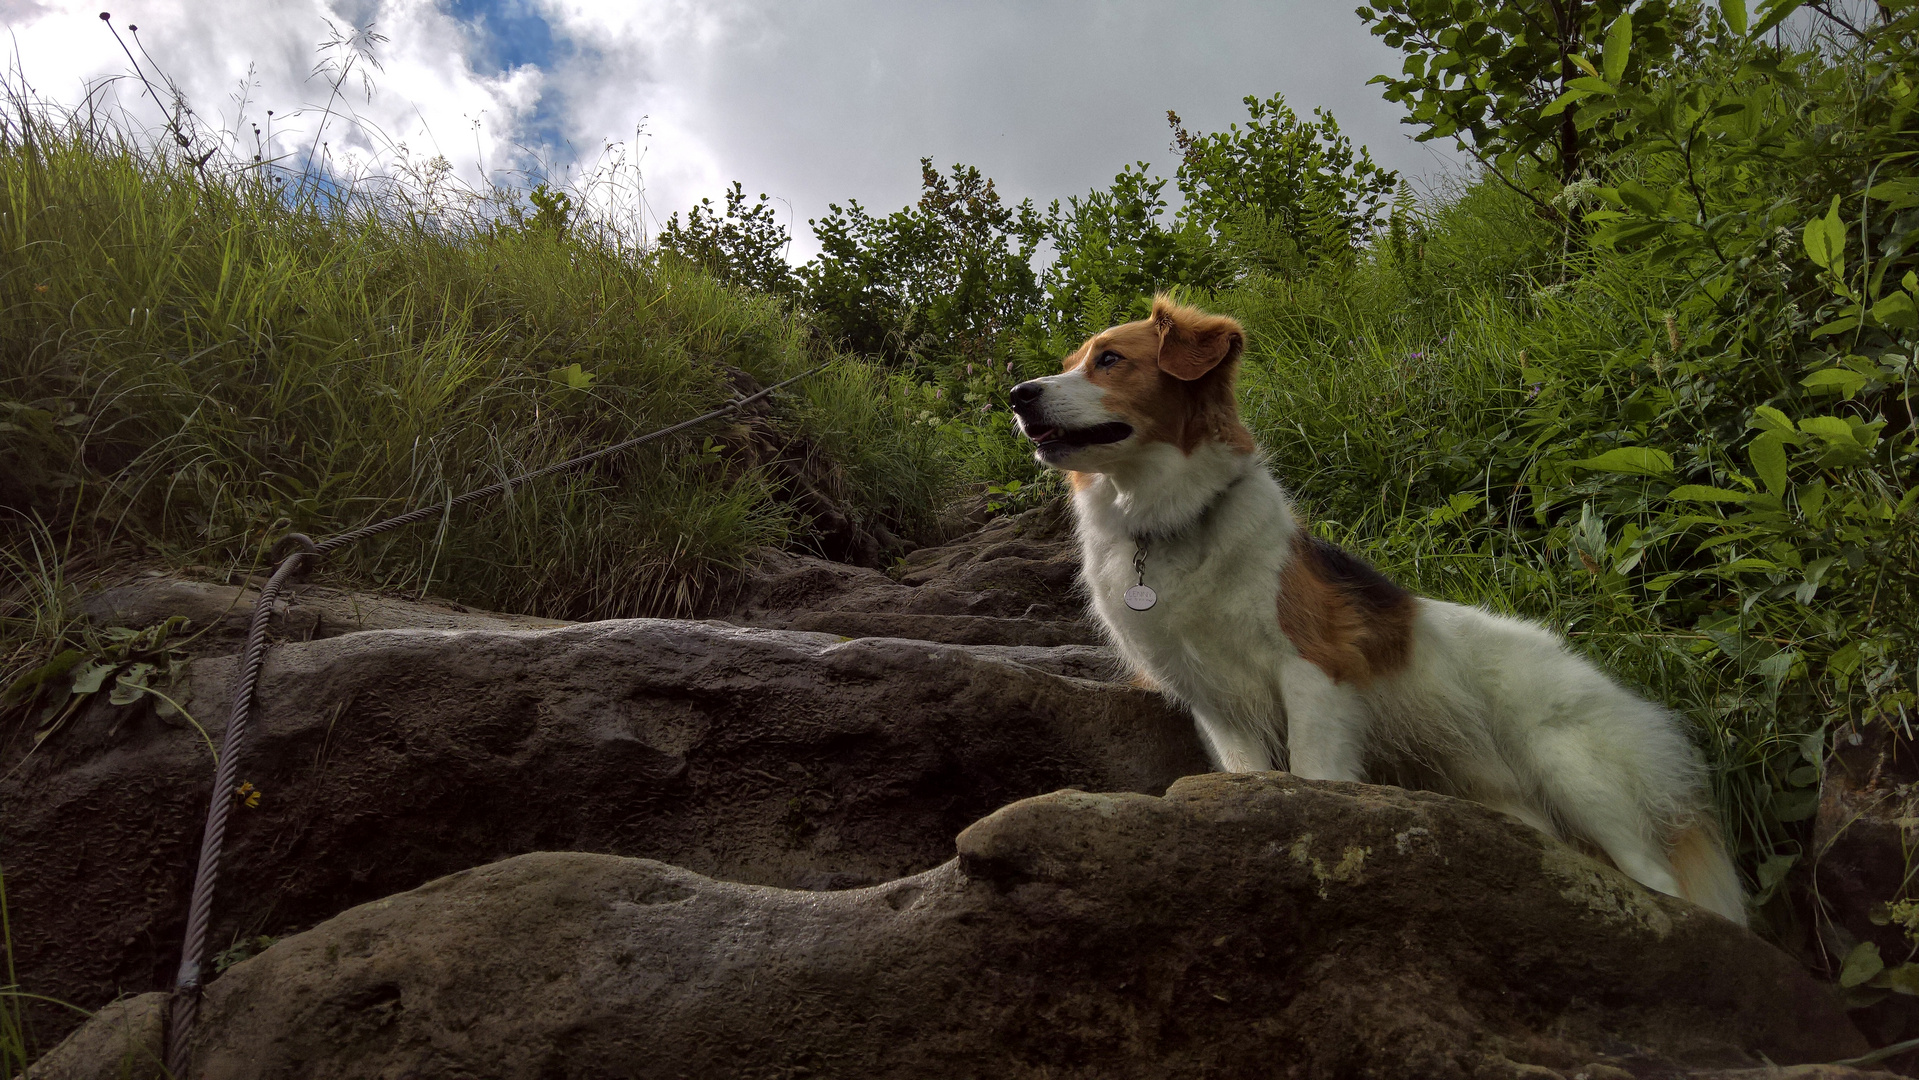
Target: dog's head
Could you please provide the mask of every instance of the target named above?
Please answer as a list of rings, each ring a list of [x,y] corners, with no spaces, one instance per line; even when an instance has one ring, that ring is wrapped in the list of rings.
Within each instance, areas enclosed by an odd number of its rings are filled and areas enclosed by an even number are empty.
[[[1036,444],[1036,457],[1046,465],[1071,472],[1109,472],[1157,446],[1169,445],[1189,456],[1204,444],[1215,443],[1249,454],[1254,449],[1251,435],[1239,421],[1233,387],[1245,338],[1238,321],[1177,304],[1163,295],[1156,298],[1150,318],[1117,326],[1093,336],[1064,360],[1064,373],[1019,383],[1009,396],[1021,432]]]

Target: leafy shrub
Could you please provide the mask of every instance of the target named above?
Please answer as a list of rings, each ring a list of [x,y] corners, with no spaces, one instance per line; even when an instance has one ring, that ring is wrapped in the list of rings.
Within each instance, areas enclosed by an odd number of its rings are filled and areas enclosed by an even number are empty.
[[[831,339],[894,364],[926,368],[937,365],[986,364],[1003,358],[1005,339],[1037,305],[1040,295],[1032,261],[1043,231],[1030,201],[1008,207],[991,181],[971,166],[954,165],[949,176],[934,168],[931,159],[921,159],[922,192],[917,204],[878,218],[855,201],[830,206],[826,218],[812,222],[822,253],[800,269],[808,308]]]
[[[1312,268],[1329,259],[1346,258],[1377,229],[1397,186],[1397,175],[1376,165],[1364,147],[1355,151],[1330,112],[1319,108],[1311,121],[1302,121],[1277,93],[1268,99],[1244,98],[1250,116],[1243,130],[1236,123],[1223,132],[1193,134],[1185,129],[1176,114],[1168,113],[1181,159],[1176,179],[1183,198],[1178,220],[1210,238],[1231,279],[1255,273],[1283,274]],[[1184,283],[1202,286],[1214,283],[1190,273]]]
[[[681,255],[704,268],[721,281],[776,296],[791,297],[796,289],[796,279],[786,258],[791,236],[778,222],[768,196],[762,192],[755,204],[747,206],[741,184],[737,180],[725,194],[725,213],[717,213],[710,199],[704,199],[689,211],[683,226],[677,212],[671,215],[655,240],[659,249]]]

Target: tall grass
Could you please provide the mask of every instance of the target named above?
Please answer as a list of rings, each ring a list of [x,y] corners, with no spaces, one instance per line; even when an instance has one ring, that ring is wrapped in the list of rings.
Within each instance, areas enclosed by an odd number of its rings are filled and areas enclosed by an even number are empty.
[[[734,394],[733,371],[770,383],[830,357],[779,302],[721,285],[693,266],[653,258],[593,222],[524,218],[438,203],[391,184],[290,194],[270,171],[206,167],[94,115],[65,115],[16,93],[0,126],[0,492],[11,534],[27,519],[75,532],[84,551],[122,541],[180,563],[247,564],[287,529],[321,535],[433,501],[712,409]],[[736,444],[748,431],[703,431],[451,516],[443,522],[381,537],[337,558],[335,570],[384,587],[433,592],[491,607],[565,617],[682,613],[700,608],[755,546],[809,541],[809,524],[783,497],[779,475]],[[867,365],[839,357],[825,381],[775,405],[789,442],[841,456],[854,509],[875,525],[908,535],[930,522],[947,478],[938,448],[903,422],[909,392]]]

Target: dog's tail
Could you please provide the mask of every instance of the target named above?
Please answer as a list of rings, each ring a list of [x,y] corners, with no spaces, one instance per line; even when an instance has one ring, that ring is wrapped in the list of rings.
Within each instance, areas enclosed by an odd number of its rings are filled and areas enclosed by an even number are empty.
[[[1745,898],[1736,869],[1725,848],[1716,825],[1708,818],[1695,818],[1681,825],[1671,837],[1670,860],[1683,897],[1742,926],[1748,925]]]

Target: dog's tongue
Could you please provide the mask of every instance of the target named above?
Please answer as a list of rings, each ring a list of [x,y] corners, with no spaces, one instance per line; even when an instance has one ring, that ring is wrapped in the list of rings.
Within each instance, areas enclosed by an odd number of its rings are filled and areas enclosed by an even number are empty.
[[[1043,427],[1029,433],[1035,443],[1042,443],[1061,436],[1062,432],[1058,427]]]

